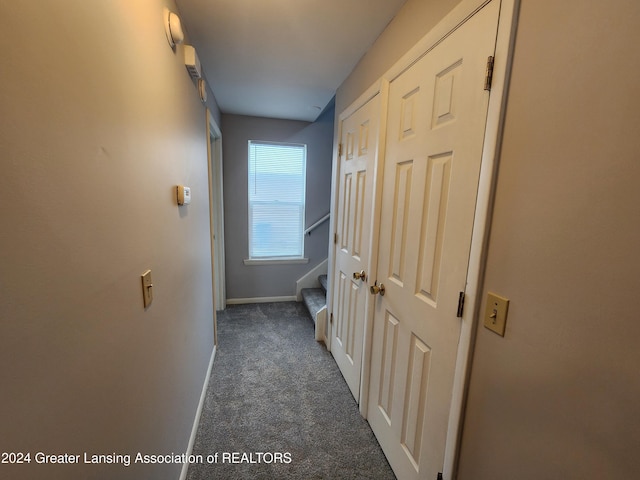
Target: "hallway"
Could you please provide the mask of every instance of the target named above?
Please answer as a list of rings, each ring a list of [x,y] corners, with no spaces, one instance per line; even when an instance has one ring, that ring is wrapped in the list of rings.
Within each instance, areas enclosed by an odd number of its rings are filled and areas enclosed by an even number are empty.
[[[218,314],[219,343],[193,451],[203,461],[189,466],[187,480],[216,478],[233,479],[266,478],[310,479],[319,478],[346,479],[391,479],[395,478],[368,424],[360,415],[356,404],[331,355],[324,346],[314,340],[313,322],[302,303],[286,302],[230,306]]]

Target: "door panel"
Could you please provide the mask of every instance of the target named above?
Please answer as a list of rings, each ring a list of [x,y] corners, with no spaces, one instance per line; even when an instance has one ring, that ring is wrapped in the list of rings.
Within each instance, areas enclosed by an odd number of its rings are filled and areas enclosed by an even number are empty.
[[[364,333],[365,311],[368,287],[365,279],[354,278],[354,272],[368,271],[369,251],[371,232],[373,175],[378,132],[379,98],[376,96],[341,122],[343,152],[340,161],[340,177],[338,205],[336,263],[333,276],[334,296],[332,334],[332,353],[355,399],[359,402]]]
[[[458,295],[465,288],[488,101],[484,83],[486,60],[494,51],[499,1],[488,4],[397,78],[390,83],[378,261],[378,282],[385,285],[385,295],[375,298],[368,419],[398,479],[435,479],[442,470],[457,351],[461,324],[456,315]]]

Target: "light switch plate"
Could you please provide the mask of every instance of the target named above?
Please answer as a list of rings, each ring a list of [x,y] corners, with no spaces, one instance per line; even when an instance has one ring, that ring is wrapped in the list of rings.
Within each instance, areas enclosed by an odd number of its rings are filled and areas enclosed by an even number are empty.
[[[507,315],[508,312],[509,300],[493,293],[489,292],[487,297],[487,301],[484,318],[484,326],[501,336],[504,336],[505,332]]]
[[[142,281],[143,294],[144,306],[146,308],[152,303],[153,299],[153,287],[151,275],[151,270],[148,270],[141,275]]]
[[[191,203],[191,193],[190,188],[179,184],[176,188],[177,196],[177,202],[179,206],[188,205]]]

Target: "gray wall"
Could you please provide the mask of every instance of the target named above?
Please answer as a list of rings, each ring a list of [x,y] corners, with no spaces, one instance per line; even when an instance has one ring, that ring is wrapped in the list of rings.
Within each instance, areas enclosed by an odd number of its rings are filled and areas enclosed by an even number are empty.
[[[362,94],[369,87],[376,81],[448,13],[458,4],[460,0],[408,0],[401,9],[338,89],[336,95],[336,114],[338,115]],[[338,123],[336,120],[336,131]]]
[[[635,303],[640,287],[640,221],[640,136],[636,133],[640,124],[638,85],[640,62],[638,54],[640,6],[635,0],[607,2],[523,0],[517,37],[512,83],[509,95],[496,198],[483,293],[493,291],[512,300],[504,339],[482,327],[478,328],[461,452],[459,480],[636,478],[640,469],[640,434],[639,317]],[[337,92],[337,115],[345,108],[457,2],[410,0]]]
[[[606,2],[524,0],[521,9],[484,291],[493,291],[511,299],[505,339],[481,327],[477,334],[459,477],[463,480],[539,479],[562,480],[637,478],[640,474],[640,374],[640,316],[635,304],[640,292],[640,145],[639,42],[640,4],[634,0]]]
[[[304,252],[310,263],[298,265],[244,265],[243,260],[248,258],[248,164],[248,140],[259,140],[299,143],[307,144],[306,226],[309,226],[330,211],[331,166],[334,107],[332,103],[314,123],[223,114],[222,119],[223,141],[226,285],[228,299],[238,299],[287,296],[295,296],[295,282],[312,268],[328,257],[329,221],[325,223],[305,237]]]
[[[181,46],[173,52],[167,42],[162,21],[164,1],[140,0],[133,2],[39,1],[0,1],[0,42],[3,46],[0,85],[0,158],[2,167],[0,253],[0,452],[92,453],[155,454],[185,452],[213,346],[212,305],[205,116],[205,110],[184,67]],[[94,465],[35,465],[0,465],[1,478],[26,479],[112,478],[137,480],[178,478],[181,465],[116,466]],[[140,274],[152,268],[155,301],[144,310]],[[173,188],[178,184],[192,186],[193,204],[178,209]]]

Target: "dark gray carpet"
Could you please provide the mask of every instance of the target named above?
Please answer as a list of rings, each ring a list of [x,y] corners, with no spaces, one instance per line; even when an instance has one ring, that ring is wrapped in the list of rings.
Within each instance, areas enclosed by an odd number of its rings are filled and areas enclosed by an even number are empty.
[[[265,304],[230,306],[218,315],[218,334],[219,344],[193,451],[193,455],[202,455],[203,462],[190,465],[186,480],[223,479],[396,479],[368,424],[360,415],[356,404],[331,355],[324,346],[315,341],[313,323],[303,305],[295,302]],[[288,454],[290,463],[276,461],[275,453]],[[237,451],[236,463],[229,462],[229,454]],[[217,452],[218,462],[212,461]]]

